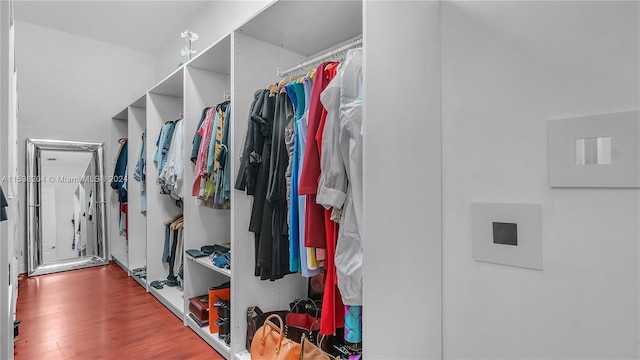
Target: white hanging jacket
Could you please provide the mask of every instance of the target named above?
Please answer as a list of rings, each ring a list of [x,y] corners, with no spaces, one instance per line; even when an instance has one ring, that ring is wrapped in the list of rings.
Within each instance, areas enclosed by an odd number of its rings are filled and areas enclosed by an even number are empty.
[[[360,231],[362,224],[362,121],[362,49],[351,49],[348,53],[337,74],[321,94],[321,102],[328,111],[322,138],[321,174],[316,202],[328,209],[333,208],[334,219],[339,216],[340,225],[335,256],[335,263],[338,279],[338,287],[345,305],[362,305],[362,241]]]

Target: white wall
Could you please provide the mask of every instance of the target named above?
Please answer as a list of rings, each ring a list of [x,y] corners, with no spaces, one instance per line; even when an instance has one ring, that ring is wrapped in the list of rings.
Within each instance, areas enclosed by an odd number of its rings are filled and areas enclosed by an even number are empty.
[[[209,5],[206,5],[199,14],[188,23],[184,25],[183,31],[188,29],[198,34],[199,38],[193,45],[193,49],[197,49],[197,55],[224,36],[228,34],[236,27],[252,16],[271,2],[269,0],[257,1],[253,0],[249,1],[212,0]],[[186,40],[180,37],[180,33],[176,33],[174,38],[156,54],[156,81],[162,80],[174,71],[180,63],[186,63],[190,58],[181,56],[180,52],[187,44]]]
[[[547,186],[547,120],[566,117],[639,109],[639,2],[442,2],[443,230],[443,281],[444,357],[448,359],[539,359],[636,358],[640,357],[639,310],[639,244],[640,194],[638,189],[552,189]],[[525,202],[542,204],[543,272],[472,261],[470,202]]]
[[[441,173],[440,54],[439,1],[371,1],[364,4],[364,162],[363,171],[364,199],[363,266],[363,335],[364,357],[368,359],[440,359],[442,353],[441,338]],[[387,27],[390,19],[398,20]]]
[[[20,152],[24,155],[26,138],[43,138],[102,142],[106,144],[105,154],[110,154],[109,148],[118,144],[110,144],[111,118],[152,86],[155,81],[155,59],[153,55],[58,31],[18,21],[16,25],[16,47],[20,97],[19,140]],[[23,227],[19,235],[26,255],[26,238]],[[113,171],[109,165],[112,159],[105,158],[105,175]],[[24,157],[20,157],[20,172],[24,175]],[[22,256],[21,271],[26,271],[26,257]],[[21,185],[20,198],[25,198],[25,185]]]

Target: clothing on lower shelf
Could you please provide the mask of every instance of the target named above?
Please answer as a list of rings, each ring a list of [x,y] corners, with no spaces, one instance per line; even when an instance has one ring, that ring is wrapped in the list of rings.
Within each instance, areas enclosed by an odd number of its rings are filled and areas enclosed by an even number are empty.
[[[183,261],[183,238],[184,218],[182,214],[180,214],[169,219],[164,222],[165,230],[165,237],[164,248],[162,257],[162,261],[169,264],[169,272],[166,281],[163,283],[168,286],[178,286],[182,277],[180,269],[181,269]]]

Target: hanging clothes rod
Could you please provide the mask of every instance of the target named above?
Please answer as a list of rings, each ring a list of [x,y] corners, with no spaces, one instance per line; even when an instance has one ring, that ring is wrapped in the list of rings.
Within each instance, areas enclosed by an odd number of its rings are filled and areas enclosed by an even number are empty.
[[[311,65],[315,64],[319,64],[321,61],[361,45],[363,42],[362,37],[349,43],[339,47],[326,53],[313,58],[298,65],[289,68],[285,70],[278,69],[278,77],[286,76],[301,69],[303,69]]]

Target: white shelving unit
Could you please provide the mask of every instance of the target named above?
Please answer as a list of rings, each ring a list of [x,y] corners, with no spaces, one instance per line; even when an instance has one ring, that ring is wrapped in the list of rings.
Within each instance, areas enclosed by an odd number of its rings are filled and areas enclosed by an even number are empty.
[[[225,269],[216,267],[208,257],[196,258],[186,255],[186,259],[187,259],[203,266],[230,278],[231,276],[231,270],[229,269]]]
[[[165,239],[165,228],[163,222],[179,214],[181,210],[174,199],[167,195],[160,193],[160,186],[158,182],[158,168],[154,160],[156,149],[156,141],[162,127],[167,122],[179,119],[183,111],[183,84],[184,70],[180,68],[174,72],[149,91],[146,96],[146,115],[147,143],[146,163],[147,227],[146,255],[147,275],[147,283],[166,280],[169,273],[169,265],[162,262],[162,257]],[[185,298],[183,289],[165,286],[160,290],[150,287],[151,293],[157,298],[184,322],[185,312]],[[171,242],[174,236],[171,232]]]
[[[278,1],[273,3],[233,32],[232,85],[232,168],[233,183],[237,174],[245,136],[250,106],[255,91],[281,80],[278,76],[278,70],[289,68],[328,51],[362,35],[362,3],[353,1],[301,2]],[[308,280],[297,274],[289,275],[275,282],[261,281],[254,275],[254,236],[248,230],[252,198],[241,191],[234,190],[232,194],[233,213],[232,218],[232,323],[232,350],[236,359],[248,358],[245,354],[246,308],[258,305],[264,311],[286,309],[291,299],[306,296]],[[303,27],[298,21],[283,21],[283,19],[294,19],[301,14],[315,14],[311,17],[305,17]]]
[[[130,269],[129,264],[128,243],[126,238],[119,230],[119,222],[120,214],[119,209],[118,194],[110,185],[108,181],[105,185],[106,192],[105,197],[110,205],[110,210],[108,214],[108,235],[110,239],[110,247],[109,245],[111,259],[121,267],[128,273]],[[111,140],[106,149],[112,149],[107,157],[110,166],[105,169],[105,174],[109,180],[113,174],[120,146],[118,142],[119,139],[128,137],[128,109],[126,108],[112,118]],[[128,144],[128,150],[130,150],[130,144]]]
[[[124,137],[128,138],[128,153],[127,163],[128,189],[128,239],[121,235],[119,229],[119,205],[116,193],[107,185],[109,202],[111,206],[109,225],[111,258],[148,291],[147,280],[133,275],[132,270],[146,266],[147,251],[146,246],[146,215],[140,213],[141,204],[140,183],[134,180],[133,175],[138,156],[138,151],[141,140],[141,136],[146,126],[146,95],[139,98],[125,109],[117,114],[112,118],[114,126],[111,131],[111,154],[112,162],[111,167],[107,168],[105,174],[112,176],[119,148],[118,140]]]
[[[139,147],[142,140],[142,134],[146,127],[146,95],[139,98],[128,107],[129,152],[128,181],[128,229],[129,237],[128,241],[129,261],[129,266],[130,270],[138,269],[147,265],[147,229],[146,214],[141,213],[141,195],[140,191],[142,184],[134,179],[133,175],[138,158]],[[135,280],[139,282],[141,286],[148,290],[148,283],[145,278],[141,278],[132,274]],[[146,144],[147,148],[150,144]]]
[[[238,353],[234,354],[234,359],[237,360],[251,360],[251,356],[249,351],[245,350]]]
[[[225,94],[230,94],[230,35],[219,40],[186,64],[184,88],[185,96],[184,110],[185,118],[185,176],[185,196],[184,200],[185,226],[185,249],[199,249],[205,245],[230,243],[230,209],[216,209],[197,204],[197,197],[192,195],[195,165],[190,161],[193,139],[205,108],[215,106],[225,101]],[[185,254],[185,309],[189,309],[189,299],[208,294],[208,289],[230,281],[232,271],[216,268],[208,257],[195,259]],[[208,327],[201,328],[187,315],[187,325],[226,358],[230,358],[231,350],[224,342],[219,339],[217,333],[211,334]]]
[[[180,319],[183,320],[185,312],[184,309],[184,291],[178,287],[173,287],[165,286],[161,289],[157,289],[152,287],[149,288],[151,293]]]
[[[187,325],[202,338],[217,351],[226,358],[230,360],[231,352],[231,347],[227,346],[225,342],[218,337],[218,333],[210,333],[209,326],[201,327],[196,324],[194,320],[187,316]]]

